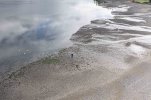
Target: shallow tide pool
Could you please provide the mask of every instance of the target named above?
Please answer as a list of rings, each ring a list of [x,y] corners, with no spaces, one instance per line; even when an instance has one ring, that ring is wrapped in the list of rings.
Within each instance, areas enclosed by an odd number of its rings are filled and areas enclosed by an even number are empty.
[[[113,15],[111,14],[112,10],[99,6],[97,6],[96,1],[90,0],[46,0],[40,1],[42,0],[0,0],[0,76],[4,75],[3,74],[3,73],[8,72],[26,64],[36,60],[37,59],[44,57],[47,55],[49,55],[57,50],[70,46],[72,44],[69,39],[70,39],[71,35],[75,33],[78,29],[84,25],[89,24],[91,20],[100,19],[104,19],[113,18]]]

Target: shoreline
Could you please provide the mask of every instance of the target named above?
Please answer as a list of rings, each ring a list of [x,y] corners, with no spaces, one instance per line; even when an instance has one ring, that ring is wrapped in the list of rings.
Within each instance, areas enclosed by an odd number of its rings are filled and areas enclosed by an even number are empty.
[[[144,99],[149,100],[151,92],[150,90],[151,84],[150,77],[151,73],[151,62],[150,64],[151,56],[150,43],[148,42],[150,39],[150,31],[149,33],[150,28],[141,27],[145,25],[149,27],[151,26],[150,22],[147,22],[145,18],[146,23],[139,23],[137,22],[118,18],[116,19],[110,19],[105,22],[101,20],[95,21],[89,25],[84,26],[76,33],[70,38],[73,43],[73,45],[68,48],[64,48],[57,53],[30,64],[13,73],[9,78],[0,83],[0,99],[5,100],[72,100],[92,100],[90,99],[99,100],[135,100],[133,99],[142,100]],[[132,9],[134,12],[137,8],[130,8],[131,10],[124,12],[115,12],[119,14],[123,14],[132,13]],[[133,24],[137,24],[136,30],[131,28]],[[149,12],[151,8],[145,6]],[[148,11],[143,11],[143,6],[141,11],[145,13]],[[142,15],[139,19],[144,18]],[[130,4],[136,6],[138,4]],[[114,27],[119,24],[119,27]],[[139,5],[138,8],[141,8]],[[143,29],[143,31],[139,31]],[[139,26],[140,30],[138,28]],[[146,36],[143,35],[146,34]]]

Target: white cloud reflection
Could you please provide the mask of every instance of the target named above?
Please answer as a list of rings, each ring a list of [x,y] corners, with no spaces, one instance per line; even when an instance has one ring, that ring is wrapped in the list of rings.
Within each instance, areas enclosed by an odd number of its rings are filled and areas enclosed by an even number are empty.
[[[18,2],[17,4],[7,5],[8,1],[5,6],[1,5],[2,1],[0,0],[0,14],[1,12],[0,19],[0,66],[1,64],[1,60],[8,59],[12,59],[12,57],[16,57],[20,61],[20,57],[24,57],[27,56],[28,60],[32,59],[33,57],[38,56],[44,53],[48,53],[59,48],[61,48],[69,45],[70,44],[69,40],[70,36],[74,33],[81,27],[84,25],[89,24],[91,20],[100,19],[112,18],[111,10],[98,6],[94,5],[93,0],[46,0],[43,1],[39,0],[31,0],[31,3]],[[26,54],[26,50],[30,50],[32,52],[29,57],[28,52]]]

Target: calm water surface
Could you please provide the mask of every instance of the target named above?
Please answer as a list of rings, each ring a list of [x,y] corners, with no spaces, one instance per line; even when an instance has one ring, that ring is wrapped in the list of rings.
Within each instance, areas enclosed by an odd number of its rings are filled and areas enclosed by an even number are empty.
[[[0,0],[0,72],[1,76],[2,76],[4,72],[8,72],[13,69],[17,68],[17,64],[19,66],[30,62],[40,57],[43,57],[50,54],[52,52],[57,50],[68,46],[71,44],[69,40],[72,34],[74,33],[82,26],[90,23],[91,20],[100,19],[112,18],[112,15],[110,10],[96,5],[93,0]]]

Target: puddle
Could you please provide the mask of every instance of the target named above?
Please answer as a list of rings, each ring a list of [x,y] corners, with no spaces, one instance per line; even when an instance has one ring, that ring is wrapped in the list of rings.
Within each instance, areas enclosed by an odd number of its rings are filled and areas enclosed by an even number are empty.
[[[72,44],[69,40],[72,34],[76,32],[79,28],[85,25],[90,23],[91,20],[100,19],[104,19],[113,18],[113,15],[111,14],[112,10],[99,6],[96,5],[93,0],[43,0],[45,1],[37,0],[24,0],[20,1],[16,0],[1,0],[0,3],[0,43],[0,70],[0,74],[6,71],[16,69],[14,66],[22,66],[33,61],[43,57],[49,55],[53,52],[55,52],[60,49],[63,48],[70,46]]]
[[[151,32],[151,27],[143,26],[134,26],[126,24],[122,24],[114,23],[115,24],[110,24],[106,26],[102,25],[99,26],[101,27],[114,30],[114,29],[118,29],[121,30],[119,29],[128,30],[138,31],[147,32]]]
[[[139,56],[141,56],[145,54],[146,53],[146,49],[140,46],[133,44],[129,47],[130,50]]]
[[[145,24],[146,21],[142,19],[133,17],[122,17],[124,18],[120,18],[128,21],[139,22],[144,22]]]

